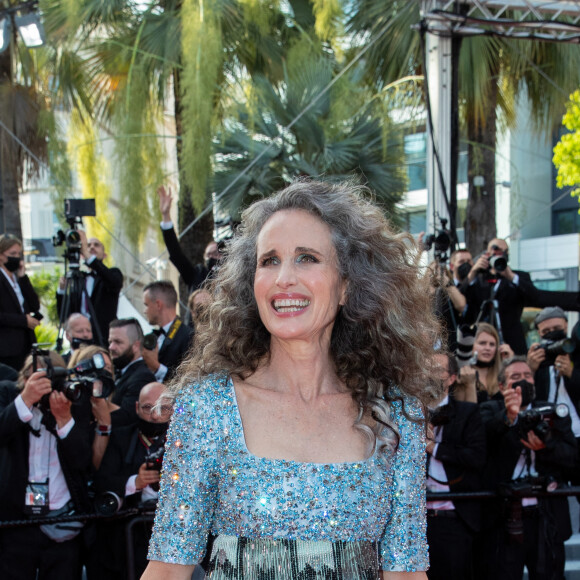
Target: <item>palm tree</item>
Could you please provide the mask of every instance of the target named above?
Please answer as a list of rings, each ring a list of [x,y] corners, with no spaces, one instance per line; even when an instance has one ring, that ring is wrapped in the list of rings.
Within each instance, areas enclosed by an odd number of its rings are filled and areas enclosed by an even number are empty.
[[[495,149],[499,110],[507,126],[514,124],[514,104],[519,97],[525,95],[530,100],[533,118],[538,128],[549,130],[556,127],[562,115],[566,97],[580,82],[580,52],[572,45],[558,45],[532,40],[512,40],[489,37],[463,38],[459,62],[460,109],[469,150],[468,170],[469,194],[465,228],[467,245],[475,251],[484,246],[486,241],[495,236]],[[367,79],[374,85],[381,86],[412,71],[423,72],[423,62],[420,33],[411,30],[410,25],[420,23],[419,2],[399,2],[395,0],[355,0],[352,5],[349,29],[376,41],[367,55]],[[473,186],[473,177],[477,175],[484,175],[486,182],[484,188]],[[553,80],[546,83],[546,77]]]

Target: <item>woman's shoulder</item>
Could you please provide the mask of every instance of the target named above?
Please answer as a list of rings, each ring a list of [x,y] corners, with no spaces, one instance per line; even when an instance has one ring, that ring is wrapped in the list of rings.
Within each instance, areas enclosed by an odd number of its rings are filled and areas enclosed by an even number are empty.
[[[392,413],[397,422],[406,421],[410,420],[419,422],[424,420],[424,408],[422,402],[416,397],[404,392],[398,387],[391,387],[389,394],[389,399],[388,403]]]
[[[196,414],[204,413],[213,413],[233,404],[233,391],[231,387],[231,380],[228,374],[224,372],[210,375],[187,382],[185,382],[176,395],[175,410],[177,414],[192,412]]]

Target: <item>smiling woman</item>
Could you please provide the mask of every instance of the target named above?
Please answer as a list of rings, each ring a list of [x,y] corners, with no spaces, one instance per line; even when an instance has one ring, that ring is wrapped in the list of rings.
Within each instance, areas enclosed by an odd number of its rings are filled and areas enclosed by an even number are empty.
[[[437,393],[427,366],[439,330],[431,314],[429,295],[417,265],[418,253],[410,236],[395,234],[379,209],[365,198],[364,188],[303,181],[251,206],[243,215],[242,224],[211,287],[212,297],[207,325],[197,333],[193,359],[182,364],[174,417],[168,440],[159,507],[150,549],[151,562],[144,578],[189,578],[195,565],[203,559],[209,533],[215,537],[207,570],[209,579],[306,578],[312,579],[423,578],[428,565],[425,528],[423,404]]]

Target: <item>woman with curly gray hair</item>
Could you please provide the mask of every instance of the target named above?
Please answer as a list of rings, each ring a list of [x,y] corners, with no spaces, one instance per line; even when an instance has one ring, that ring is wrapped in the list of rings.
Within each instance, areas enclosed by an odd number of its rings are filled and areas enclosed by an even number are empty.
[[[145,579],[190,578],[195,565],[202,560],[209,534],[215,536],[207,572],[210,579],[321,578],[403,580],[424,578],[428,563],[425,535],[423,406],[436,395],[428,365],[438,334],[425,279],[419,274],[417,249],[409,235],[396,235],[378,207],[366,199],[364,188],[302,180],[248,208],[211,289],[213,297],[206,326],[197,333],[191,359],[179,368],[175,412],[168,438],[160,498]]]

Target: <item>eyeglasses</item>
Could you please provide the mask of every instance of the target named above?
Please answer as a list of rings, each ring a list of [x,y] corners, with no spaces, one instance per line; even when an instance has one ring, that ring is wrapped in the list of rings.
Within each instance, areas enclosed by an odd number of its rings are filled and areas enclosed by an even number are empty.
[[[173,406],[169,405],[163,405],[159,406],[155,405],[146,404],[144,405],[140,405],[140,408],[144,414],[149,415],[154,412],[160,415],[166,415],[170,414],[173,410]]]

